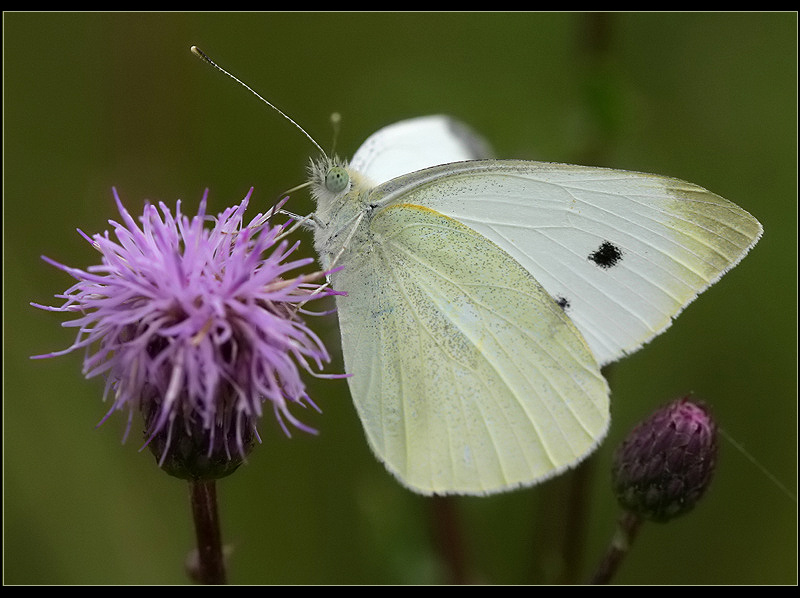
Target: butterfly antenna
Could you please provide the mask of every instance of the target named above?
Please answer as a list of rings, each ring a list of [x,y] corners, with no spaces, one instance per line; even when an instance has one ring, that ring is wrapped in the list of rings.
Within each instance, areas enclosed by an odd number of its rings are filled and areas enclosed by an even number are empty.
[[[298,129],[307,137],[327,160],[327,155],[321,147],[301,126],[285,113],[263,97],[245,83],[215,63],[212,59],[196,46],[191,46],[191,52],[221,72],[240,84],[268,106],[276,111]]]
[[[340,129],[341,116],[339,112],[335,112],[331,114],[330,119],[333,131],[333,138],[332,142],[331,155],[335,155],[335,151],[339,133]]]

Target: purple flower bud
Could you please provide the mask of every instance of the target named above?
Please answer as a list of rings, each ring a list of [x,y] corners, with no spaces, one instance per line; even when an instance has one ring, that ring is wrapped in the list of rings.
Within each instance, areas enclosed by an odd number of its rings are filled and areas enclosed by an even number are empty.
[[[205,216],[206,196],[202,198],[197,216],[184,216],[178,201],[174,217],[167,205],[145,205],[140,227],[113,192],[123,221],[110,221],[116,235],[83,235],[101,255],[101,264],[81,270],[44,259],[74,277],[78,282],[60,296],[65,301],[60,307],[34,306],[55,311],[76,313],[78,318],[63,325],[79,328],[75,342],[67,350],[40,356],[51,357],[84,348],[84,373],[87,378],[102,375],[106,378],[105,397],[111,395],[114,402],[104,420],[114,411],[128,409],[128,431],[136,410],[144,419],[147,442],[167,472],[180,477],[209,479],[226,475],[235,469],[251,448],[264,403],[270,404],[286,434],[285,419],[297,428],[313,432],[290,413],[289,404],[316,407],[307,395],[299,370],[318,370],[331,360],[322,342],[301,320],[302,305],[333,293],[327,286],[315,284],[324,274],[298,275],[292,271],[309,264],[312,258],[289,260],[298,245],[280,239],[289,224],[274,226],[260,213],[247,225],[242,221],[251,193],[240,204],[212,218]]]
[[[657,410],[652,416],[635,427],[615,453],[612,471],[612,485],[619,502],[626,509],[646,519],[665,522],[692,509],[710,484],[716,461],[716,424],[703,404],[693,403],[687,397],[675,401]]]

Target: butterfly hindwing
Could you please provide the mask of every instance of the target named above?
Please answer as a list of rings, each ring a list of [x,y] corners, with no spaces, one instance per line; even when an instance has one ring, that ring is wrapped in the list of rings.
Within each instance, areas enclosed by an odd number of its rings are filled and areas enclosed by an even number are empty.
[[[535,279],[495,244],[456,221],[427,208],[404,203],[383,207],[362,221],[363,236],[346,260],[347,266],[333,276],[333,284],[349,294],[337,300],[344,356],[352,396],[374,452],[403,483],[421,493],[483,494],[534,483],[578,462],[600,441],[608,425],[608,389],[596,362],[577,329]]]

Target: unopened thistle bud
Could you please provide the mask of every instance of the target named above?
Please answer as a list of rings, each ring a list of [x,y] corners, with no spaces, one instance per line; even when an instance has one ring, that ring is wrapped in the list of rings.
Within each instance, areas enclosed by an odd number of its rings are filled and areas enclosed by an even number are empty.
[[[691,510],[709,486],[715,466],[717,449],[716,424],[704,406],[683,397],[659,409],[649,418],[636,426],[615,453],[612,471],[612,481],[614,492],[623,508],[645,519],[664,522]]]

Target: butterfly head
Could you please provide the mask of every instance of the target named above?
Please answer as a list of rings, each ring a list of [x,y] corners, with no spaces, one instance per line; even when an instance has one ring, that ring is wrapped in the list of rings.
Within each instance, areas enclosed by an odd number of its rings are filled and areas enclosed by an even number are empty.
[[[312,195],[319,209],[332,205],[335,201],[348,193],[353,185],[353,174],[346,163],[335,157],[333,159],[323,158],[311,161],[309,169],[309,180]]]

